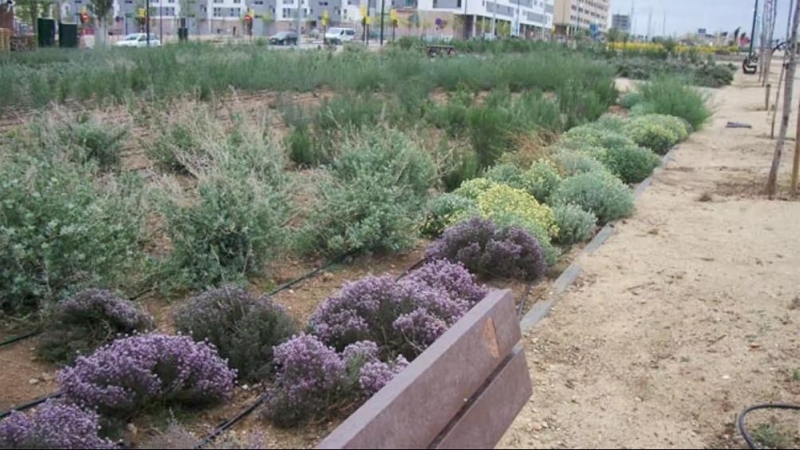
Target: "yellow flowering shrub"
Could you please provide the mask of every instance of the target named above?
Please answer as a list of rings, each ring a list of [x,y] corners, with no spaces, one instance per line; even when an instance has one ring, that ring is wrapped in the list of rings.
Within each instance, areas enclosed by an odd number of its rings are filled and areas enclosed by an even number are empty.
[[[477,197],[478,207],[482,215],[487,218],[492,218],[509,214],[527,218],[541,225],[552,238],[558,236],[559,231],[552,209],[546,205],[540,204],[534,197],[523,190],[514,188],[504,185],[496,185],[488,189]]]

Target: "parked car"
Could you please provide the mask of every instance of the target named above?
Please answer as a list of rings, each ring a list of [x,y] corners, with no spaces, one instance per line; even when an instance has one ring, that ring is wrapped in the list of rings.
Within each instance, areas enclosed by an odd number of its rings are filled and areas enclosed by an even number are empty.
[[[269,38],[269,44],[274,45],[297,45],[298,41],[298,36],[295,32],[287,31],[277,33]]]
[[[334,44],[341,44],[347,42],[353,41],[356,37],[356,33],[355,29],[351,28],[343,28],[335,27],[330,29],[325,33],[325,38],[329,43]]]
[[[116,47],[123,47],[142,48],[148,46],[147,37],[147,33],[134,33],[126,36],[121,40],[117,41],[114,45]],[[153,47],[157,47],[161,46],[161,42],[158,36],[150,34],[149,46]]]

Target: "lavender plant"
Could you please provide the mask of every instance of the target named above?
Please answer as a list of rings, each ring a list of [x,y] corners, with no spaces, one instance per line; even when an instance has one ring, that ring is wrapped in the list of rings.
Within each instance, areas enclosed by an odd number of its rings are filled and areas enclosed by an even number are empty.
[[[134,303],[121,298],[106,290],[88,289],[58,303],[45,313],[43,335],[37,349],[40,356],[51,362],[71,364],[79,354],[88,354],[119,336],[143,332],[153,328],[152,318],[143,312]]]
[[[376,342],[384,359],[400,354],[412,360],[470,309],[472,305],[483,297],[484,293],[463,269],[437,264],[398,283],[390,277],[368,277],[345,285],[339,293],[323,302],[316,310],[310,321],[310,330],[324,342],[339,350],[355,342],[367,340]],[[456,279],[469,285],[457,287],[451,283]],[[439,279],[435,271],[441,271],[444,275]]]
[[[0,422],[0,449],[111,449],[116,448],[113,442],[98,436],[100,429],[97,413],[84,410],[79,407],[49,400],[37,408],[35,412],[29,415],[21,412],[14,412],[6,419]]]
[[[290,427],[315,419],[319,419],[351,411],[379,390],[409,364],[401,355],[389,363],[380,361],[378,344],[368,341],[358,341],[348,346],[340,354],[313,335],[301,334],[275,348],[275,361],[277,369],[275,381],[267,391],[265,417],[278,426]]]
[[[95,410],[105,418],[114,419],[126,419],[147,407],[154,405],[178,404],[186,406],[196,406],[216,403],[230,397],[234,385],[235,371],[229,369],[213,347],[205,343],[197,343],[187,336],[171,336],[159,334],[151,334],[120,339],[98,350],[90,356],[78,358],[74,366],[62,370],[57,376],[60,391],[66,400],[73,404]]]
[[[518,227],[509,227],[497,230],[493,221],[479,218],[474,218],[448,228],[440,239],[429,246],[426,252],[427,257],[434,259],[442,259],[461,263],[471,272],[487,276],[496,276],[516,278],[528,281],[536,281],[546,273],[547,265],[540,244],[530,233]]]
[[[255,297],[243,289],[233,286],[226,286],[210,290],[192,299],[177,312],[174,319],[178,331],[188,335],[198,342],[207,341],[216,347],[221,357],[226,358],[230,366],[237,370],[240,379],[255,381],[269,376],[271,371],[273,348],[295,334],[297,330],[293,320],[280,305],[275,304],[267,297]]]

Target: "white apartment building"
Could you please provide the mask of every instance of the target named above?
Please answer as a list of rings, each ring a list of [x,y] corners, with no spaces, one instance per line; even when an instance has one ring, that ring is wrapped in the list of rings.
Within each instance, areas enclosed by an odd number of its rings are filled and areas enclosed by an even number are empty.
[[[460,16],[464,19],[459,19],[464,25],[464,31],[457,33],[456,37],[464,38],[484,34],[490,34],[493,30],[497,33],[503,22],[512,35],[524,37],[541,36],[550,32],[553,26],[554,14],[554,0],[419,0],[417,9],[421,12],[436,15],[441,12],[449,12],[455,17]]]

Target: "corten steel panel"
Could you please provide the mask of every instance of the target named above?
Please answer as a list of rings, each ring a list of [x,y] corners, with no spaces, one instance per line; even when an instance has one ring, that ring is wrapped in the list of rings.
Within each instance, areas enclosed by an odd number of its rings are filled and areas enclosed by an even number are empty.
[[[346,448],[427,448],[511,351],[521,336],[511,290],[503,290],[490,293],[411,364],[327,437],[317,448],[323,449]]]
[[[532,386],[530,376],[523,349],[518,345],[514,350],[510,359],[499,370],[485,389],[473,401],[433,448],[450,449],[467,449],[494,448],[532,394]]]

